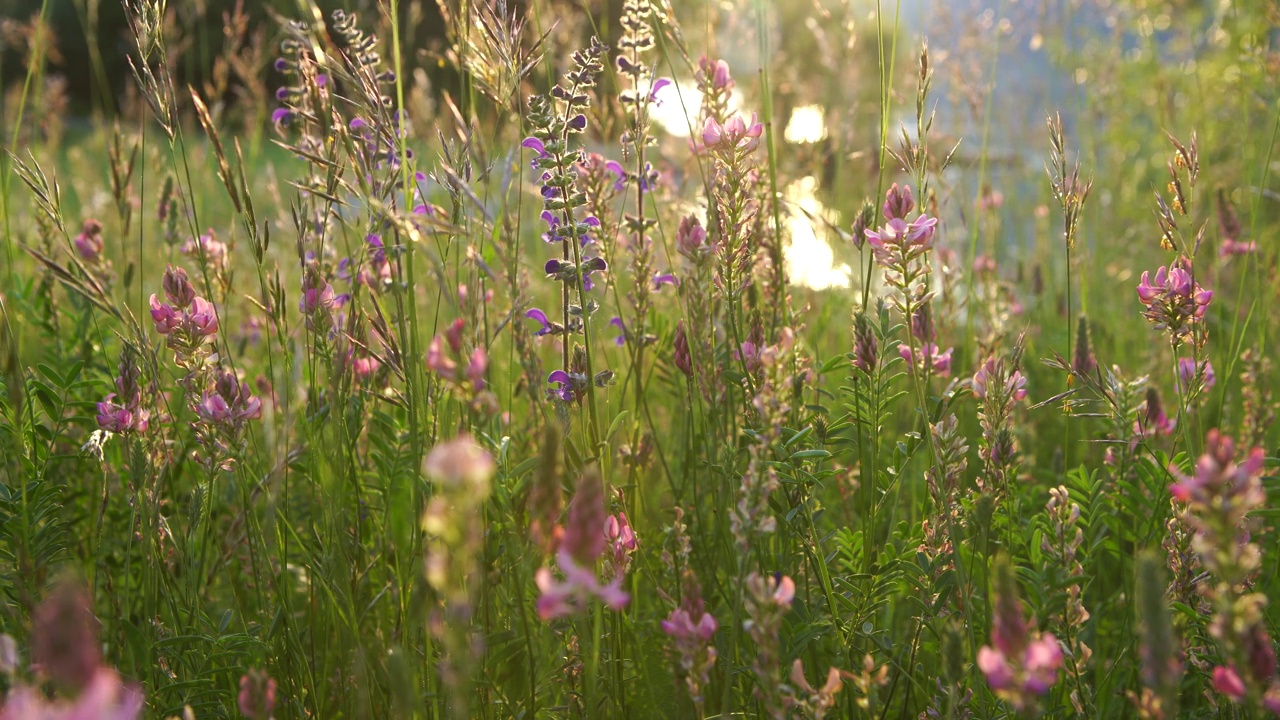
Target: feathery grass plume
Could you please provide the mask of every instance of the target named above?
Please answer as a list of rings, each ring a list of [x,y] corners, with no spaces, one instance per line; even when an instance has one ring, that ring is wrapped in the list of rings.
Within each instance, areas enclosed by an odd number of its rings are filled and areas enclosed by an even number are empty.
[[[470,15],[457,45],[462,56],[462,64],[479,91],[490,98],[498,107],[514,112],[518,111],[518,93],[524,80],[542,61],[542,44],[551,30],[527,43],[525,37],[527,17],[520,17],[516,8],[509,8],[507,0],[498,0],[492,3],[465,3],[465,9]],[[458,33],[457,23],[448,23],[451,33]],[[449,12],[447,3],[440,3],[443,12]]]
[[[1048,561],[1046,570],[1057,575],[1065,585],[1065,598],[1062,611],[1050,619],[1062,640],[1066,664],[1074,686],[1068,696],[1073,707],[1078,714],[1091,713],[1094,707],[1092,685],[1084,678],[1093,652],[1080,637],[1090,616],[1083,603],[1082,596],[1086,579],[1081,559],[1084,536],[1080,526],[1081,512],[1079,504],[1072,501],[1065,485],[1050,489],[1050,498],[1045,507],[1048,523],[1048,532],[1042,536],[1041,549]]]
[[[1183,673],[1182,650],[1173,627],[1163,588],[1167,585],[1161,567],[1161,561],[1154,552],[1146,551],[1139,555],[1136,570],[1137,580],[1135,584],[1137,617],[1141,634],[1139,647],[1142,663],[1143,686],[1141,693],[1128,691],[1128,695],[1142,720],[1171,720],[1178,717],[1179,689]]]

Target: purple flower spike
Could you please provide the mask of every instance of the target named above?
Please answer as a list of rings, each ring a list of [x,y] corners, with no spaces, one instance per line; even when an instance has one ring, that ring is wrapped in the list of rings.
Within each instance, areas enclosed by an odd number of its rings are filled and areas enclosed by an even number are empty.
[[[654,102],[660,106],[661,102],[657,97],[658,93],[664,88],[672,84],[673,81],[669,78],[659,78],[654,82],[650,92],[649,101]]]
[[[527,311],[525,314],[527,318],[537,321],[541,326],[540,330],[535,333],[538,336],[548,335],[551,331],[551,325],[546,313],[536,307]]]
[[[279,125],[288,122],[292,116],[293,113],[287,108],[282,107],[275,110],[271,116],[273,124]]]
[[[625,188],[626,182],[626,172],[619,162],[612,160],[608,160],[604,166],[605,170],[611,173],[615,176],[614,187],[615,191],[621,191]]]
[[[277,89],[275,95],[277,100],[284,101],[289,97],[291,90],[289,87],[281,87]]]
[[[542,141],[535,137],[529,137],[522,141],[521,146],[525,148],[530,149],[537,153],[539,157],[545,156],[545,146]]]
[[[548,375],[548,385],[559,385],[559,387],[552,387],[551,392],[565,402],[571,402],[575,400],[576,396],[577,384],[572,376],[564,370],[557,370]]]
[[[615,315],[609,322],[609,324],[617,327],[620,333],[614,340],[615,344],[620,347],[624,345],[626,341],[626,330],[625,325],[621,318]]]
[[[583,114],[579,114],[568,121],[567,125],[570,130],[581,132],[587,127],[587,117]]]
[[[656,273],[653,278],[653,289],[655,292],[659,291],[663,285],[678,285],[678,279],[671,273]]]
[[[352,119],[349,124],[349,128],[353,131],[359,130],[363,129],[367,127],[367,123],[361,118],[357,117]]]
[[[274,62],[274,69],[278,72],[285,72],[289,67],[289,62],[284,58],[277,58]]]

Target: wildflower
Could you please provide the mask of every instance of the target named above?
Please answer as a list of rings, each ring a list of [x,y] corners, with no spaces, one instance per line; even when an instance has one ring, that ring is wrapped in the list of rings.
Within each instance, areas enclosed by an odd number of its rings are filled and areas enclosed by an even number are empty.
[[[99,263],[104,246],[102,235],[102,223],[95,219],[89,219],[84,222],[81,232],[73,239],[73,243],[82,260],[92,265]]]
[[[184,309],[191,305],[196,297],[196,293],[188,278],[186,271],[180,267],[167,266],[162,281],[162,287],[168,301],[179,309]],[[155,304],[153,295],[153,308]]]
[[[1190,270],[1190,261],[1184,257],[1170,266],[1159,268],[1153,278],[1144,271],[1137,289],[1138,296],[1145,309],[1143,315],[1157,330],[1167,330],[1176,345],[1191,336],[1193,325],[1201,322],[1213,295],[1212,291],[1206,290],[1193,280]]]
[[[37,609],[33,619],[32,642],[32,661],[40,673],[61,687],[79,691],[89,686],[100,666],[102,660],[97,638],[99,623],[91,609],[91,599],[83,587],[71,582],[63,582]]]
[[[585,392],[589,382],[585,375],[569,372],[565,370],[555,370],[547,378],[548,385],[552,386],[551,393],[565,402],[570,403],[577,402]]]
[[[626,342],[626,327],[620,316],[615,316],[610,319],[609,324],[618,328],[619,334],[614,340],[615,345],[622,347]]]
[[[196,238],[185,241],[180,250],[184,255],[193,256],[217,271],[225,267],[227,260],[227,248],[226,244],[216,239],[215,232],[211,229],[204,234]]]
[[[1178,371],[1177,376],[1179,389],[1185,393],[1207,391],[1213,388],[1216,383],[1216,376],[1212,364],[1207,360],[1198,364],[1194,358],[1183,357],[1178,359]]]
[[[1261,448],[1253,448],[1242,463],[1235,463],[1235,442],[1215,429],[1210,431],[1206,439],[1205,452],[1197,461],[1193,475],[1187,475],[1174,466],[1170,470],[1178,481],[1169,487],[1176,500],[1195,504],[1205,510],[1211,505],[1216,505],[1215,498],[1221,498],[1222,510],[1231,513],[1233,520],[1237,520],[1249,510],[1262,504],[1266,498],[1259,479],[1262,472],[1265,453]]]
[[[610,527],[605,511],[602,481],[597,470],[591,468],[580,477],[576,494],[570,506],[556,558],[556,564],[563,579],[556,580],[553,569],[541,567],[534,576],[541,595],[537,603],[539,616],[545,619],[560,617],[579,610],[593,597],[600,599],[611,610],[622,610],[631,599],[621,588],[626,566],[617,564],[611,566],[612,578],[607,584],[601,583],[593,568],[606,546]],[[635,537],[623,519],[614,518],[615,552],[621,551],[624,563],[629,563],[629,553],[634,549]]]
[[[900,186],[895,182],[886,193],[886,197],[882,207],[883,215],[887,222],[896,219],[904,221],[916,206],[909,186]]]
[[[686,377],[693,377],[693,363],[687,335],[684,326],[683,321],[679,321],[675,333],[673,340],[673,359],[676,366]]]
[[[714,117],[707,117],[701,132],[701,138],[706,148],[725,154],[749,154],[757,148],[764,128],[753,113],[749,123],[739,115],[734,116],[721,125]]]
[[[124,434],[132,432],[144,432],[148,426],[148,412],[134,409],[112,402],[116,395],[110,392],[102,402],[97,403],[97,412],[96,419],[101,429],[115,434]]]
[[[920,258],[931,248],[938,219],[922,215],[910,222],[896,217],[891,219],[879,230],[865,230],[867,242],[872,248],[877,263],[886,268],[896,269]]]
[[[462,435],[447,442],[435,446],[424,459],[423,468],[425,474],[448,489],[462,488],[473,494],[487,495],[490,481],[496,470],[496,465],[491,456],[468,436]]]
[[[241,713],[247,718],[264,720],[271,718],[276,704],[277,682],[264,671],[260,670],[251,670],[242,676],[240,683],[240,692],[238,696],[238,706]]]
[[[654,292],[659,291],[663,285],[678,285],[678,279],[671,273],[655,273],[652,279]]]
[[[540,328],[534,335],[541,336],[550,334],[555,335],[561,334],[565,331],[563,326],[550,320],[544,311],[537,308],[529,309],[525,314],[526,317],[539,323]]]
[[[930,368],[933,373],[940,377],[946,377],[950,376],[953,348],[949,348],[942,352],[935,343],[927,343],[914,350],[904,343],[898,346],[899,355],[912,366],[922,369],[926,367]]]
[[[748,618],[744,623],[744,628],[756,644],[758,654],[752,666],[757,682],[757,693],[767,714],[779,720],[787,716],[783,695],[783,685],[781,676],[779,636],[784,615],[789,611],[796,592],[795,582],[786,575],[763,575],[753,572],[746,580],[746,606]]]
[[[830,668],[824,685],[820,688],[814,688],[808,681],[804,674],[803,661],[798,657],[793,663],[790,678],[792,686],[792,702],[801,709],[806,717],[822,720],[836,704],[836,696],[843,687],[843,679],[846,673],[834,667]]]
[[[136,720],[142,716],[144,701],[143,693],[136,687],[124,684],[115,670],[107,667],[99,667],[74,701],[48,699],[40,689],[22,685],[11,688],[0,711],[0,718],[5,720]]]
[[[975,375],[972,381],[973,392],[979,399],[988,400],[988,386],[992,381],[1004,383],[999,395],[993,395],[992,398],[1010,399],[1014,402],[1021,401],[1027,397],[1026,379],[1019,370],[1015,370],[1011,373],[1004,373],[1003,362],[991,357],[983,365]]]
[[[608,568],[611,576],[624,575],[629,568],[632,556],[638,548],[638,542],[637,537],[629,522],[625,513],[621,512],[615,515],[611,515],[606,519],[604,532],[607,544],[611,550]]]
[[[853,366],[868,376],[874,374],[878,361],[878,346],[876,337],[869,320],[864,312],[860,312],[855,316],[854,329],[854,341]]]
[[[683,255],[691,259],[695,259],[708,253],[712,250],[707,241],[708,237],[706,231],[695,216],[687,216],[681,219],[677,232],[676,243],[678,251]]]
[[[1212,675],[1212,681],[1214,689],[1234,700],[1243,700],[1247,692],[1243,681],[1235,669],[1228,666],[1215,666]]]
[[[1052,634],[1031,634],[1024,617],[1021,603],[1017,596],[1016,581],[1007,559],[1002,557],[997,560],[995,571],[996,595],[991,635],[992,645],[985,645],[978,651],[977,664],[995,693],[1020,711],[1033,706],[1036,696],[1044,694],[1056,683],[1058,669],[1063,661],[1062,649]]]

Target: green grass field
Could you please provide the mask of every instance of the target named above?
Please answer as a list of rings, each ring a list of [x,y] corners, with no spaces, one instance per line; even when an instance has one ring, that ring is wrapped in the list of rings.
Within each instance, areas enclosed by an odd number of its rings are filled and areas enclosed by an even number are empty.
[[[127,0],[125,34],[106,32],[99,0],[46,1],[0,20],[4,77],[0,289],[0,720],[67,718],[1262,718],[1280,713],[1272,595],[1280,592],[1274,419],[1280,208],[1280,7],[1273,1],[1110,0],[601,2],[441,0],[439,40],[423,35],[423,1],[355,0],[337,11],[303,0],[249,4]],[[93,77],[89,97],[68,96],[65,76]],[[54,32],[60,16],[78,17],[78,35]],[[84,44],[87,69],[62,56]]]

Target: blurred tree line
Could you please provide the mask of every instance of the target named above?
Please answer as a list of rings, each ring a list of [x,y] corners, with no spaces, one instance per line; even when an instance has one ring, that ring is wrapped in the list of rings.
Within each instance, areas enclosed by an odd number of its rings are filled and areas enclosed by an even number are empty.
[[[48,63],[43,75],[58,77],[66,114],[79,117],[98,110],[114,114],[132,78],[126,58],[134,48],[123,0],[0,0],[0,85],[10,89],[24,81],[31,44],[44,43]],[[170,69],[178,86],[236,85],[236,78],[219,78],[218,58],[229,44],[229,21],[238,21],[243,31],[241,57],[261,64],[256,71],[270,71],[280,35],[278,19],[298,16],[299,0],[168,0],[166,35],[172,65]],[[402,0],[400,19],[403,45],[416,55],[429,55],[443,48],[445,28],[436,0]],[[384,27],[377,0],[314,0],[326,16],[336,8],[359,13],[366,29],[382,31]],[[255,42],[261,45],[261,53],[253,52]],[[272,77],[267,77],[268,87],[275,87]],[[38,22],[43,6],[45,23]]]

